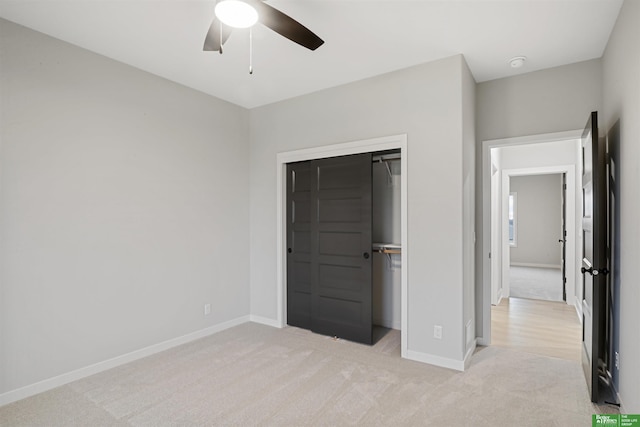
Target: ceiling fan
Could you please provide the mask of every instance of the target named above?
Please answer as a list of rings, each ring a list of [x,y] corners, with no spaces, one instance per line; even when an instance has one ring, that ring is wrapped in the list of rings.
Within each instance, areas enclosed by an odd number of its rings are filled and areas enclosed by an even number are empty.
[[[323,44],[323,40],[310,30],[289,16],[260,0],[220,0],[216,5],[214,18],[205,38],[203,50],[223,52],[223,46],[234,28],[249,28],[259,22],[279,34],[298,44],[311,50],[315,50]]]

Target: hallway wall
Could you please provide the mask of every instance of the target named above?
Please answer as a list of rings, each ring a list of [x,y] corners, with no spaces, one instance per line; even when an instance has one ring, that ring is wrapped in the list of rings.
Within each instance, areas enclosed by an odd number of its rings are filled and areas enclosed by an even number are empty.
[[[510,253],[511,265],[550,267],[561,267],[561,245],[558,241],[562,235],[562,174],[546,174],[542,175],[512,176],[510,180],[510,193],[517,193],[517,212],[516,216],[517,228],[516,246],[510,247]]]

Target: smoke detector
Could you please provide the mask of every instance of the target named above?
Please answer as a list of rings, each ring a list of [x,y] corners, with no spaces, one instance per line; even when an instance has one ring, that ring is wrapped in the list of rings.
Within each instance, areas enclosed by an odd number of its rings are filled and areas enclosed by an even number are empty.
[[[512,68],[519,68],[523,67],[526,60],[526,56],[518,56],[509,60],[509,63]]]

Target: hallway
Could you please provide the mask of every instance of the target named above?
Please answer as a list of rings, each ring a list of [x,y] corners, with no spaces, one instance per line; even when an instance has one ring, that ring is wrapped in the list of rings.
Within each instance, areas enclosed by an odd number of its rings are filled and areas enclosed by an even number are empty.
[[[492,318],[491,322],[492,340],[490,345],[573,361],[580,362],[581,358],[581,327],[574,307],[561,302],[556,302],[517,298],[504,298],[498,306],[492,306]]]

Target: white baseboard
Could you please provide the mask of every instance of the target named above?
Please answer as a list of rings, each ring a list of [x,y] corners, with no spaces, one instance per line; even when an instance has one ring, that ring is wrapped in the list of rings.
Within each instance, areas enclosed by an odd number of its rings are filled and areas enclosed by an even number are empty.
[[[582,310],[580,304],[574,304],[574,305],[578,319],[581,325],[582,325],[583,320],[582,315]]]
[[[540,268],[561,269],[561,265],[548,264],[530,263],[512,262],[511,261],[510,266],[527,267]]]
[[[459,371],[464,371],[465,367],[465,360],[457,360],[433,355],[415,351],[411,350],[407,350],[407,359],[429,364],[441,367],[452,369]]]
[[[282,328],[285,326],[281,324],[276,320],[255,315],[250,315],[248,319],[252,322],[261,324],[277,328]]]
[[[250,316],[243,316],[215,325],[175,338],[156,344],[122,355],[69,372],[32,384],[0,394],[0,406],[4,405],[38,394],[69,383],[113,368],[166,350],[222,331],[247,322],[250,320]]]

